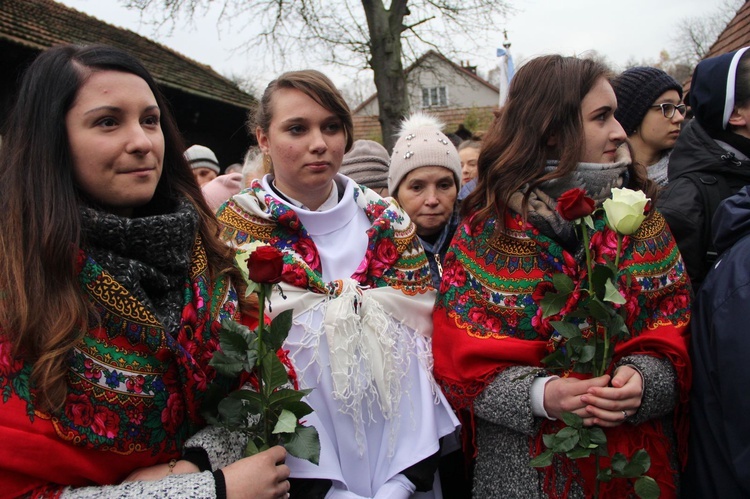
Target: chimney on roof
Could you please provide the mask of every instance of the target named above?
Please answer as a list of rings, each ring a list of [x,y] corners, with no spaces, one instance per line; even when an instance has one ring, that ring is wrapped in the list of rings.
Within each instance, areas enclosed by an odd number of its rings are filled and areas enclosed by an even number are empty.
[[[476,75],[477,73],[477,66],[472,66],[470,65],[470,61],[466,60],[468,61],[461,61],[461,67],[466,70]]]

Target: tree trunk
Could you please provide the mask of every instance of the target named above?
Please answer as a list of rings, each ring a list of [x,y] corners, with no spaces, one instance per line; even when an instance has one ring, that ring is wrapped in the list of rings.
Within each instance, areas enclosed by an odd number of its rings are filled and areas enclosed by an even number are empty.
[[[366,15],[370,37],[370,64],[373,70],[378,99],[379,115],[383,145],[390,152],[395,144],[397,132],[401,121],[409,110],[406,80],[402,62],[401,34],[404,28],[403,19],[407,12],[407,0],[392,0],[390,10],[386,10],[381,0],[361,0]]]

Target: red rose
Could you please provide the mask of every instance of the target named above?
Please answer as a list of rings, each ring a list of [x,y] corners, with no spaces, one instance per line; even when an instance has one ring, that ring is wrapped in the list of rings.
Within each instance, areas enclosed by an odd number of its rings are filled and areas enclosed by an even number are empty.
[[[18,358],[13,356],[11,352],[12,348],[10,342],[0,338],[0,378],[4,378],[16,373],[23,368],[23,362]]]
[[[292,285],[301,288],[306,288],[308,284],[309,279],[304,269],[300,267],[286,264],[284,266],[284,272],[285,280]]]
[[[472,307],[467,314],[469,319],[475,324],[482,326],[486,325],[487,317],[486,311],[480,307]]]
[[[118,414],[104,406],[97,406],[94,415],[92,423],[90,427],[93,432],[100,436],[103,436],[109,439],[113,439],[117,436],[119,432],[120,418]]]
[[[283,254],[279,249],[272,246],[261,246],[250,254],[247,260],[249,279],[257,283],[268,284],[274,284],[280,282],[282,278],[283,266]]]
[[[548,292],[553,292],[555,291],[553,282],[547,281],[540,281],[536,286],[532,294],[532,298],[536,303],[540,303],[544,297]]]
[[[299,239],[293,246],[295,253],[296,251],[310,268],[315,270],[320,268],[320,259],[316,248],[312,240],[308,239]]]
[[[449,287],[461,287],[465,285],[466,281],[466,274],[464,268],[454,259],[449,260],[447,258],[443,267],[443,274],[441,288],[445,287],[446,292]]]
[[[167,406],[162,410],[161,419],[163,425],[168,434],[174,434],[179,426],[182,424],[185,414],[185,409],[182,397],[176,393],[171,393],[167,401]]]
[[[76,394],[72,394],[68,396],[68,401],[65,407],[66,416],[75,426],[85,427],[91,425],[94,415],[94,409],[88,397]]]
[[[564,219],[571,221],[579,219],[589,215],[594,212],[595,204],[594,200],[586,196],[584,190],[580,188],[573,188],[562,194],[558,199],[557,210]]]
[[[375,249],[375,254],[377,259],[382,262],[389,266],[394,264],[399,258],[399,253],[397,248],[395,244],[389,239],[382,239]]]

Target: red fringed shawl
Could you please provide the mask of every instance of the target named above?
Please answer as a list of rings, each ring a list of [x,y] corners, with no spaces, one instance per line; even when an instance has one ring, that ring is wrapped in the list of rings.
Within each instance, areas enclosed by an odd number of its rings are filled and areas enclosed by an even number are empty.
[[[507,215],[504,235],[493,239],[494,220],[473,231],[467,222],[459,227],[445,260],[442,285],[434,314],[433,348],[435,363],[434,371],[448,398],[462,417],[465,449],[475,457],[473,401],[500,371],[515,365],[542,367],[541,361],[553,348],[550,321],[559,320],[559,315],[542,319],[539,301],[553,273],[564,272],[577,281],[585,280],[585,268],[554,241],[522,222],[519,216]],[[624,240],[620,269],[629,269],[634,279],[629,289],[621,281],[621,291],[626,298],[627,325],[633,337],[616,345],[614,362],[628,355],[641,354],[668,359],[676,369],[679,397],[674,419],[681,459],[686,457],[687,426],[686,407],[692,370],[688,356],[689,284],[679,252],[662,216],[655,210],[637,232]],[[669,463],[674,452],[657,419],[635,426],[627,424],[607,430],[609,456],[619,451],[630,458],[636,449],[646,448],[653,464],[647,474],[658,481],[664,498],[675,496],[674,471]],[[556,478],[554,467],[543,468],[546,489],[551,496],[558,487],[556,479],[567,481],[561,486],[567,492],[573,480],[580,481],[588,497],[592,493],[595,474],[593,458],[583,460],[564,460],[562,470],[580,471]],[[617,237],[598,219],[596,232],[590,240],[594,258],[614,257]],[[632,485],[624,480],[613,480],[602,488],[603,497],[624,497],[632,493]],[[529,440],[531,456],[543,451],[542,434],[554,432],[562,426],[561,422],[545,421],[539,434]]]
[[[215,373],[208,364],[217,348],[220,322],[225,319],[239,319],[236,293],[225,277],[213,282],[208,278],[208,262],[202,246],[198,240],[194,246],[189,278],[184,285],[185,304],[177,337],[168,334],[153,313],[82,251],[79,256],[79,283],[101,319],[100,326],[93,321],[88,333],[76,346],[69,359],[68,394],[64,407],[58,414],[52,415],[34,409],[36,393],[29,380],[31,365],[11,356],[9,343],[0,334],[0,388],[2,395],[0,416],[0,497],[56,495],[67,485],[77,486],[117,484],[135,469],[165,462],[180,455],[184,441],[205,424],[200,414],[202,398]]]

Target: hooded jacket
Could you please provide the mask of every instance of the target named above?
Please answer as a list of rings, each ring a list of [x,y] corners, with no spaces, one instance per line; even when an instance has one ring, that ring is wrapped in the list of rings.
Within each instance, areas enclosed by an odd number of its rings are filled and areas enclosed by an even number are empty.
[[[686,497],[714,497],[731,498],[750,497],[750,427],[747,423],[747,415],[750,411],[750,397],[747,388],[750,383],[750,372],[747,368],[747,354],[750,350],[750,335],[747,330],[750,313],[747,304],[750,299],[750,236],[750,200],[750,185],[723,202],[717,210],[714,240],[720,258],[708,275],[697,297],[692,321],[692,340],[694,373],[691,397],[691,429],[689,458],[682,489]]]
[[[735,94],[738,69],[743,56],[749,47],[701,61],[696,67],[693,74],[689,96],[689,104],[696,118],[684,128],[673,150],[668,167],[668,185],[657,204],[670,227],[683,257],[694,288],[698,289],[714,259],[706,256],[710,248],[711,218],[720,201],[732,195],[745,185],[750,183],[750,147],[745,144],[739,147],[743,152],[727,143],[737,144],[738,135],[731,130],[728,123],[736,105]]]
[[[669,183],[658,199],[657,205],[668,223],[685,262],[687,271],[696,290],[704,279],[709,266],[705,256],[710,246],[710,234],[711,214],[707,213],[700,187],[686,175],[690,173],[700,172],[707,182],[719,175],[725,178],[738,178],[728,182],[732,193],[750,182],[750,160],[738,150],[722,142],[716,142],[695,118],[682,131],[672,152],[669,162]],[[719,188],[716,184],[708,188]]]

